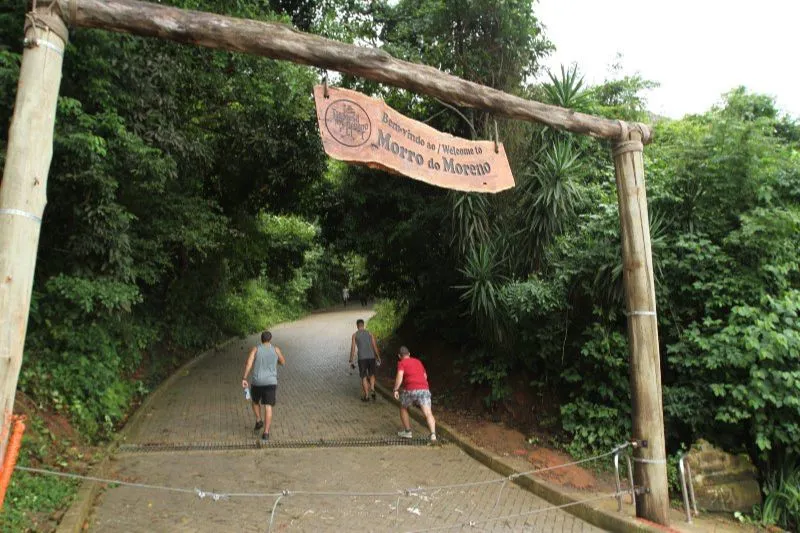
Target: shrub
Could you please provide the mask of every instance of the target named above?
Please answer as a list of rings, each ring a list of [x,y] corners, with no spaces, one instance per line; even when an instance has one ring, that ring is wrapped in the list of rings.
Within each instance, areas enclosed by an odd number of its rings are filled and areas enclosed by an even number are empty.
[[[369,319],[368,323],[370,331],[374,334],[377,340],[383,344],[391,337],[404,320],[408,310],[408,305],[407,303],[389,299],[381,299],[375,305],[375,315]]]

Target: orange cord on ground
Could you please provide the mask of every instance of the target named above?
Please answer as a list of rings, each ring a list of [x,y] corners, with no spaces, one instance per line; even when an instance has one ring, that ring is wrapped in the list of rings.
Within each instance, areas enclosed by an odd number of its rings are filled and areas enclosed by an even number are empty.
[[[13,421],[13,417],[10,411],[6,410],[4,413],[3,422],[2,432],[0,435],[0,443],[6,442],[6,438],[8,437],[9,430],[11,426]],[[0,471],[2,471],[2,464],[0,459]]]
[[[22,441],[22,437],[26,427],[24,422],[25,420],[25,415],[16,415],[12,417],[13,421],[13,431],[9,440],[5,456],[0,474],[0,510],[2,507],[5,496],[20,450]]]

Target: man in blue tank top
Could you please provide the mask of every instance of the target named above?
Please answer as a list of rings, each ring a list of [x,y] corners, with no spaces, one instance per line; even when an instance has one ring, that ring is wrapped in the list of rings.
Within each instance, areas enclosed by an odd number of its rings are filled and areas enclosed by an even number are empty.
[[[242,388],[250,388],[253,411],[256,417],[255,432],[263,428],[262,442],[268,442],[269,434],[272,418],[272,410],[276,401],[277,377],[277,364],[285,365],[285,359],[279,347],[271,345],[272,333],[265,330],[261,335],[261,344],[252,348],[248,356],[242,380]],[[252,369],[252,374],[250,382],[246,381]]]
[[[357,323],[357,330],[352,336],[350,358],[350,365],[354,368],[354,361],[357,353],[358,358],[359,374],[361,378],[362,390],[361,400],[365,402],[369,400],[370,394],[373,401],[376,401],[375,386],[376,358],[377,358],[377,364],[380,364],[380,353],[374,336],[366,330],[364,320],[358,318]]]

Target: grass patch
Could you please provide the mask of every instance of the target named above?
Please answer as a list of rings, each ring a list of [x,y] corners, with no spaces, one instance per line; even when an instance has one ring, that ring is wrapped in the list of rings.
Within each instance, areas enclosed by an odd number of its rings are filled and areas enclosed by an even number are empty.
[[[45,532],[54,531],[63,511],[67,508],[76,492],[79,485],[79,481],[19,471],[15,471],[12,476],[0,517],[0,532],[6,533],[26,531]],[[21,466],[40,467],[56,464],[71,471],[71,466],[67,442],[60,441],[60,436],[49,429],[41,418],[34,413],[30,413],[17,464]]]
[[[407,303],[388,299],[378,300],[375,306],[376,313],[368,322],[369,329],[380,343],[385,345],[388,340],[392,337],[397,329],[402,323],[408,311],[408,307]]]

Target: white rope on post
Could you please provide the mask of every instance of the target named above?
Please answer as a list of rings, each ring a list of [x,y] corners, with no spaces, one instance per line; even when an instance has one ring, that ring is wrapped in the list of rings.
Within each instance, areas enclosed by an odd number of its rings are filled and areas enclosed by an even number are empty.
[[[36,468],[17,466],[17,470],[26,472],[135,488],[164,491],[195,495],[201,499],[209,499],[216,502],[237,498],[276,498],[271,510],[270,519],[267,532],[271,532],[279,503],[284,497],[299,495],[315,497],[397,497],[395,509],[395,526],[399,525],[399,513],[402,496],[419,496],[433,491],[433,496],[444,490],[484,486],[500,483],[501,485],[490,513],[496,510],[508,483],[522,476],[555,470],[596,460],[616,454],[632,444],[624,443],[605,453],[584,459],[550,467],[541,468],[489,480],[426,487],[420,486],[401,490],[364,492],[336,491],[312,491],[308,490],[292,491],[231,493],[207,491],[197,488],[187,488],[128,482],[119,480],[95,477]],[[463,527],[474,527],[480,524],[493,521],[527,516],[609,498],[618,498],[626,494],[635,494],[637,489],[633,487],[627,490],[618,490],[614,493],[539,509],[528,512],[419,530],[421,532],[433,531]],[[634,461],[645,462],[663,461],[658,459],[634,459]]]
[[[270,533],[272,530],[273,522],[278,504],[285,494],[287,494],[287,491],[283,491],[285,492],[278,496],[272,508],[270,519],[268,527],[267,533]]]
[[[526,517],[551,511],[558,510],[581,504],[604,500],[611,498],[616,498],[631,492],[631,490],[625,490],[616,492],[559,505],[541,508],[527,512],[499,516],[487,519],[475,520],[443,526],[438,526],[424,529],[414,530],[408,533],[424,533],[428,532],[467,527],[474,527],[480,524],[501,520],[506,520],[516,518]]]
[[[496,509],[499,503],[504,489],[508,481],[509,480],[505,480],[501,486],[498,492],[497,498],[493,507],[491,511],[492,513]]]
[[[508,482],[523,476],[550,471],[594,461],[614,454],[629,446],[629,443],[624,443],[605,453],[580,460],[553,466],[516,473],[507,476],[489,480],[434,486],[420,486],[401,490],[362,492],[340,491],[315,491],[303,490],[291,491],[285,490],[279,493],[262,493],[256,492],[234,493],[219,493],[211,491],[204,491],[198,488],[181,488],[129,482],[37,468],[17,466],[17,470],[46,475],[138,488],[194,494],[202,499],[207,497],[216,500],[238,497],[258,497],[262,498],[293,495],[348,497],[361,497],[410,495],[426,492],[460,488],[465,488],[500,483],[504,485]],[[632,458],[638,462],[655,462],[666,461],[662,459],[650,459]]]

